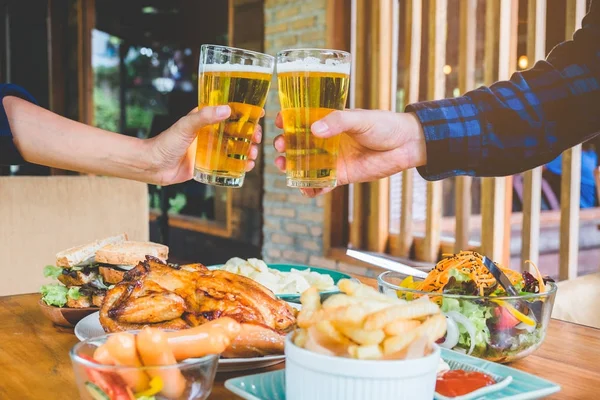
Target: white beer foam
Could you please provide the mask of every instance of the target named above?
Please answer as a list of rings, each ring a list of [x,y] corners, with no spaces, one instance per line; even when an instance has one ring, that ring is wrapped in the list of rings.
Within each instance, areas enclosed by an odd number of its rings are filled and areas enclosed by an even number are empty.
[[[312,72],[329,73],[350,74],[351,66],[349,62],[343,62],[333,59],[328,59],[324,65],[318,58],[312,57],[307,57],[300,60],[289,61],[277,64],[277,73],[298,72]]]
[[[255,73],[272,74],[274,70],[271,68],[253,65],[235,64],[231,64],[227,63],[225,64],[205,64],[201,66],[201,72],[244,72]]]

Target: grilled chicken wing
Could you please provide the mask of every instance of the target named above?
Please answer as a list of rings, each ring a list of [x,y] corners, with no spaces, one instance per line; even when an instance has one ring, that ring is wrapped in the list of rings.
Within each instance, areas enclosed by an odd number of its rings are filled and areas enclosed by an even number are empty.
[[[175,293],[167,291],[156,283],[148,280],[143,286],[135,286],[127,298],[123,303],[109,311],[108,316],[120,322],[138,324],[149,324],[168,321],[182,316],[185,310],[185,303],[183,299]]]
[[[111,332],[141,328],[148,325],[162,328],[179,329],[196,326],[221,317],[230,317],[243,324],[242,332],[225,354],[229,357],[246,357],[269,354],[283,353],[284,334],[295,327],[295,310],[285,302],[276,298],[271,291],[251,279],[224,271],[216,270],[212,271],[198,263],[176,267],[165,264],[158,259],[149,258],[125,274],[124,281],[108,291],[100,312],[100,322],[106,331]]]

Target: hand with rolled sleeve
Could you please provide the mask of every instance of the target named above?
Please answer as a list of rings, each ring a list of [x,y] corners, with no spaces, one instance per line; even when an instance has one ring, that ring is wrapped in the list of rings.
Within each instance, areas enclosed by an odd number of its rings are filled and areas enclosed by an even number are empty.
[[[514,74],[509,81],[503,81],[468,92],[457,98],[417,103],[407,106],[406,113],[361,110],[335,111],[312,125],[313,134],[320,137],[342,134],[338,164],[338,176],[339,184],[369,181],[392,175],[408,168],[416,168],[425,179],[434,180],[460,175],[479,176],[505,176],[519,173],[550,162],[564,151],[593,137],[600,131],[600,0],[594,0],[573,40],[565,42],[555,47],[545,61],[538,62],[532,69]],[[285,142],[280,135],[273,144],[279,152],[285,152]],[[276,165],[281,169],[285,168],[285,156],[276,158]],[[311,190],[303,192],[311,196],[323,192]],[[281,119],[276,124],[281,128]]]

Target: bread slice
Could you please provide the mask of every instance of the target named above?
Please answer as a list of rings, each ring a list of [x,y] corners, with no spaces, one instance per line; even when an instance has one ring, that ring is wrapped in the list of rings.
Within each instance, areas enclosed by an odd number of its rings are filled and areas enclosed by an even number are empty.
[[[103,282],[108,285],[116,284],[122,282],[125,271],[117,269],[106,267],[99,267],[99,272],[103,279]]]
[[[95,256],[96,262],[101,263],[114,265],[133,266],[144,260],[146,255],[152,256],[160,259],[166,261],[168,257],[169,248],[165,245],[149,242],[126,241],[118,243],[108,244],[97,251]]]
[[[107,245],[120,243],[127,240],[127,235],[124,233],[102,239],[84,245],[76,246],[60,252],[56,254],[56,266],[64,268],[68,268],[93,262],[94,258],[96,252]]]

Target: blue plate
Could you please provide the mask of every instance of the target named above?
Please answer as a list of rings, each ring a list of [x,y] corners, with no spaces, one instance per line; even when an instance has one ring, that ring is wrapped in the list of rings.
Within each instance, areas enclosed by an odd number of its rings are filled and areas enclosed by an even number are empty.
[[[496,379],[498,384],[485,388],[481,392],[476,394],[478,399],[490,400],[494,399],[513,400],[525,400],[541,398],[560,391],[560,386],[544,379],[509,367],[505,365],[495,363],[458,353],[447,349],[442,349],[442,358],[453,369],[475,370],[488,373]],[[225,383],[226,388],[242,398],[250,400],[285,400],[285,370],[280,370],[271,372],[229,379]],[[454,398],[451,400],[474,398],[469,395]],[[436,393],[435,399],[443,399]]]
[[[312,271],[317,273],[331,276],[331,277],[336,285],[341,279],[354,279],[349,275],[338,271],[322,268],[312,267],[307,265],[285,264],[267,264],[268,268],[277,270],[283,272],[290,272],[291,269],[302,270],[310,269]],[[281,299],[289,302],[298,303],[300,302],[300,294],[281,294],[275,293],[276,296]],[[341,292],[337,288],[330,290],[320,292],[321,298],[323,300],[333,294]],[[224,265],[215,265],[207,267],[210,269],[217,269],[222,267]]]

